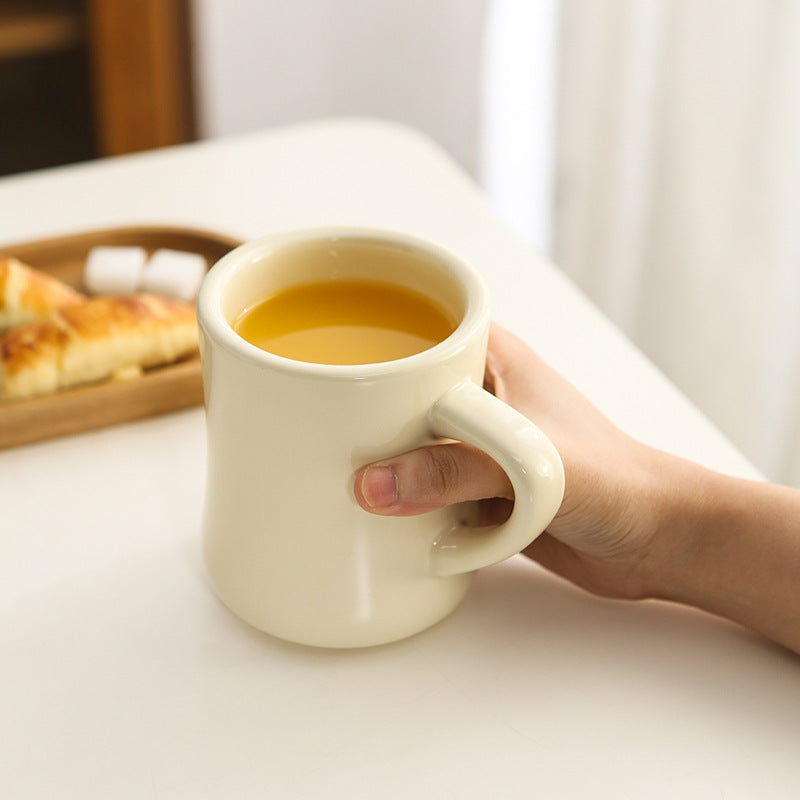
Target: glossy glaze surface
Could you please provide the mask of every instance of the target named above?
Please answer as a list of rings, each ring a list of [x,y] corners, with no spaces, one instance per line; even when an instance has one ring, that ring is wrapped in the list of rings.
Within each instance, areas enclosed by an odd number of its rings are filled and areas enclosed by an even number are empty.
[[[487,291],[474,270],[444,250],[411,237],[382,231],[317,230],[288,233],[249,243],[225,257],[210,271],[199,297],[208,439],[208,472],[204,525],[204,555],[209,574],[220,600],[253,626],[291,641],[330,647],[360,647],[396,640],[426,628],[450,613],[467,591],[472,571],[517,553],[546,527],[559,505],[563,491],[563,471],[555,449],[531,423],[480,388],[488,334],[489,306]],[[404,359],[364,365],[316,364],[286,359],[260,349],[238,336],[231,326],[247,298],[312,277],[318,281],[335,268],[337,279],[360,279],[367,268],[371,279],[425,291],[460,321],[456,331],[434,347]],[[366,462],[400,453],[447,435],[483,447],[507,469],[515,487],[516,511],[505,525],[476,535],[460,524],[459,509],[445,509],[416,517],[388,518],[368,514],[356,504],[351,487],[356,470]],[[295,258],[314,241],[322,259]]]

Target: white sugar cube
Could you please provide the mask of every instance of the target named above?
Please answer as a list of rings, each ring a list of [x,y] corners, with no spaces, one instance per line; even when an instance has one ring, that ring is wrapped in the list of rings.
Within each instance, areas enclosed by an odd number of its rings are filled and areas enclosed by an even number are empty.
[[[144,290],[151,293],[165,295],[172,298],[189,302],[194,299],[207,269],[206,259],[198,254],[166,249],[159,249],[153,253],[145,269],[142,284]]]
[[[136,291],[140,283],[147,258],[146,249],[136,246],[96,246],[89,251],[85,265],[83,281],[85,287],[91,294],[128,294]]]

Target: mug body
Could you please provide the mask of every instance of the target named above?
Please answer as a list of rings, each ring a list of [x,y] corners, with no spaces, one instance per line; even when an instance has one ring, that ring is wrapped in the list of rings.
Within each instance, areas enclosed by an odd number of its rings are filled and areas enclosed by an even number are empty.
[[[329,647],[359,647],[393,641],[425,629],[450,613],[464,596],[470,581],[470,573],[441,576],[430,565],[436,538],[459,522],[459,509],[452,507],[413,517],[394,518],[371,515],[359,507],[352,492],[355,473],[363,464],[435,442],[429,419],[430,408],[449,389],[463,380],[482,382],[489,326],[488,297],[478,274],[454,256],[430,244],[400,234],[375,231],[335,229],[282,234],[246,244],[224,257],[207,275],[198,299],[207,422],[208,458],[203,537],[205,562],[216,594],[233,612],[258,629],[294,642]],[[427,350],[404,359],[365,365],[333,365],[298,362],[268,353],[238,337],[231,324],[243,307],[258,297],[293,285],[339,278],[385,282],[419,291],[447,309],[460,324],[447,339]]]

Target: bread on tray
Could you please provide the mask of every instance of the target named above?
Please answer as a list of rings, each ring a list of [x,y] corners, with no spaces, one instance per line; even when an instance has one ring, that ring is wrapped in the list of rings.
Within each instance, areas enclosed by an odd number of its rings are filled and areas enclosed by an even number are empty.
[[[0,333],[6,330],[32,321],[56,309],[82,302],[86,299],[85,296],[53,277],[26,265],[16,259],[0,256]]]
[[[46,317],[9,331],[0,338],[0,399],[21,399],[51,393],[60,389],[105,379],[136,368],[146,368],[173,362],[196,351],[198,338],[195,309],[191,305],[148,294],[131,295],[94,298],[50,312]]]

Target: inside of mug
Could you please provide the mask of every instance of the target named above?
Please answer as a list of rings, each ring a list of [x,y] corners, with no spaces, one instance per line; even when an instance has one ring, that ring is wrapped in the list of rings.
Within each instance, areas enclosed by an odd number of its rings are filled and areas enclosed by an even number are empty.
[[[457,327],[467,313],[468,289],[443,258],[410,245],[365,237],[340,237],[336,236],[276,244],[270,249],[261,250],[239,265],[230,275],[221,297],[223,315],[230,326],[247,306],[290,287],[333,280],[367,281],[385,283],[425,295],[451,317]]]

